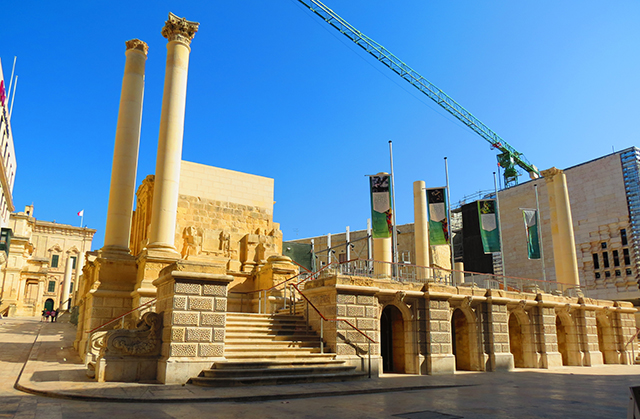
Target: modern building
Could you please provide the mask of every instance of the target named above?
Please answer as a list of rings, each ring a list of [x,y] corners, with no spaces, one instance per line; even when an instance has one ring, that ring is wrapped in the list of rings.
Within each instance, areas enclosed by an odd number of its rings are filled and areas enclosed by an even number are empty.
[[[34,216],[34,206],[25,206],[25,211],[11,214],[8,226],[13,232],[7,263],[2,268],[0,272],[0,311],[3,315],[14,316],[31,316],[39,314],[44,308],[52,309],[67,308],[77,286],[83,263],[85,252],[90,251],[92,240],[96,230],[51,222],[37,220]]]

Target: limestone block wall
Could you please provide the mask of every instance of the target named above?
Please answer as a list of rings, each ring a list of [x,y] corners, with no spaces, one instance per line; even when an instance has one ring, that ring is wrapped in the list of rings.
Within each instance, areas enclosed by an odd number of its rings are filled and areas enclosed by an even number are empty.
[[[504,304],[496,304],[488,302],[482,306],[485,313],[483,316],[483,326],[485,345],[485,351],[489,356],[489,365],[485,368],[490,371],[509,370],[514,367],[513,357],[510,353],[507,306]]]

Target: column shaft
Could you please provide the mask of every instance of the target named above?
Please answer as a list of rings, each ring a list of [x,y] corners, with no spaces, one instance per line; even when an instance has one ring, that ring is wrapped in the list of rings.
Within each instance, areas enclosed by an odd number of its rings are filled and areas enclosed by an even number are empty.
[[[387,263],[375,263],[374,268],[374,273],[378,276],[384,276],[391,277],[392,247],[392,241],[390,237],[388,238],[374,238],[373,240],[374,260],[377,262],[389,262]]]
[[[149,242],[149,248],[167,252],[175,256],[179,256],[174,244],[176,223],[184,124],[188,66],[190,50],[190,42],[198,28],[198,24],[178,18],[171,13],[162,33],[169,41],[167,45],[167,57],[157,157]]]
[[[105,237],[103,251],[129,253],[129,242],[135,189],[144,88],[144,79],[147,45],[139,40],[127,41],[126,61],[122,87],[115,142]]]
[[[414,208],[414,226],[415,248],[416,259],[415,264],[421,266],[429,266],[429,251],[427,210],[425,181],[415,181],[413,184]]]

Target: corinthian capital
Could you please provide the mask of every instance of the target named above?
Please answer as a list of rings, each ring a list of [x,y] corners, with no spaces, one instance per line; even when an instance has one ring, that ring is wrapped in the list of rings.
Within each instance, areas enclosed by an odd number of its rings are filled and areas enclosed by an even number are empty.
[[[148,45],[144,42],[138,39],[133,39],[125,42],[127,50],[132,49],[136,49],[142,51],[145,55],[146,57],[148,50]]]
[[[559,174],[563,173],[563,171],[554,167],[551,168],[546,170],[544,170],[540,172],[543,177],[547,180],[553,180],[554,177]]]
[[[188,21],[184,18],[180,18],[172,13],[170,11],[168,18],[162,30],[162,35],[170,41],[179,41],[189,45],[195,34],[198,31],[199,23]]]

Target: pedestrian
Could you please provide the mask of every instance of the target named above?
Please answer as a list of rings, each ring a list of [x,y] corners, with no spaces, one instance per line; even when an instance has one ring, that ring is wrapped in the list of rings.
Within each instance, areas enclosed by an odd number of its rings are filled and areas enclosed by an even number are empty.
[[[52,322],[57,322],[57,320],[59,313],[59,308],[58,310],[54,310],[52,316]]]
[[[46,314],[47,310],[46,308],[42,310],[42,314],[41,321],[46,321]]]
[[[49,320],[49,316],[50,318],[51,312],[47,309],[45,309],[44,318],[45,316],[45,322],[48,322]]]
[[[56,310],[51,310],[50,314],[51,318],[51,322],[54,322],[55,320]]]

